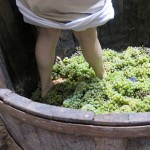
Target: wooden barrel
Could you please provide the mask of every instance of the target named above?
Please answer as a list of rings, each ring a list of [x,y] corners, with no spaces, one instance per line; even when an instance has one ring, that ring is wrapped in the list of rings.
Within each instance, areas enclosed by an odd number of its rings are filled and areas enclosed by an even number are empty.
[[[26,98],[19,95],[7,89],[0,89],[0,109],[1,117],[6,127],[10,134],[17,143],[25,150],[150,150],[150,113],[128,113],[114,114],[96,115],[92,112],[53,106],[45,104],[38,103]]]
[[[95,115],[94,113],[85,111],[70,109],[38,103],[14,93],[7,89],[0,89],[0,115],[7,129],[13,138],[23,150],[29,150],[150,150],[150,113],[112,114],[104,115]],[[12,85],[14,86],[16,92],[27,95],[34,89],[31,87],[33,79],[37,79],[37,74],[36,65],[34,57],[34,45],[36,37],[32,36],[34,35],[31,27],[23,23],[21,16],[18,12],[14,1],[8,0],[0,0],[1,7],[0,12],[0,17],[1,21],[0,26],[0,46],[3,50],[7,63],[8,75],[6,76],[3,66],[1,69],[1,60],[0,63],[0,88],[8,88],[13,90]],[[100,30],[99,35],[103,47],[108,47],[117,49],[121,49],[129,45],[136,46],[142,45],[150,47],[150,32],[149,28],[150,22],[149,15],[150,17],[148,1],[130,0],[123,1],[119,0],[112,0],[115,10],[115,19],[104,26],[99,28]],[[65,39],[70,39],[70,35],[63,40],[64,36],[60,39],[66,43],[70,43],[68,47],[75,46],[75,44]],[[61,49],[66,49],[66,46],[61,45]],[[20,86],[23,87],[24,91],[20,92]],[[8,80],[9,75],[13,84]]]

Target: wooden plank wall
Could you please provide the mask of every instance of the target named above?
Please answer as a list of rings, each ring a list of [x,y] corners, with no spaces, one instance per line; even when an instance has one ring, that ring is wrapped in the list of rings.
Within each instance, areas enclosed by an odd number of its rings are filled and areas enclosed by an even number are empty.
[[[10,136],[5,128],[3,123],[0,117],[0,150],[20,150],[20,149]],[[1,48],[0,49],[0,88],[8,88],[12,90],[14,90],[14,88],[13,87],[10,79],[8,73],[5,62]],[[0,115],[1,117],[1,113]]]
[[[114,19],[110,20],[109,22],[102,26],[98,27],[98,35],[100,42],[102,46],[102,48],[111,48],[117,50],[122,48],[124,44],[123,27],[123,11],[124,7],[123,2],[125,1],[121,0],[112,0],[115,13],[115,15]]]
[[[7,88],[14,91],[14,89],[9,76],[8,74],[8,70],[7,70],[5,61],[4,56],[0,47],[0,88]]]
[[[107,48],[108,47],[116,50],[123,49],[124,49],[129,46],[143,46],[150,47],[150,0],[112,0],[115,11],[115,18],[105,25],[101,27],[99,27],[99,38],[103,47]]]
[[[150,11],[150,0],[124,0],[124,14],[123,18],[124,30],[124,35],[127,41],[128,45],[139,46],[145,46],[150,47]]]
[[[24,23],[22,19],[22,17],[18,11],[17,6],[16,8],[15,0],[4,0],[6,1],[0,0],[0,17],[1,21],[0,26],[0,45],[3,51],[3,53],[5,57],[6,62],[9,73],[10,76],[15,89],[18,93],[22,93],[28,96],[29,90],[33,89],[36,84],[37,80],[37,71],[34,54],[35,37],[36,33],[34,29],[30,26]],[[30,85],[31,89],[28,88]]]

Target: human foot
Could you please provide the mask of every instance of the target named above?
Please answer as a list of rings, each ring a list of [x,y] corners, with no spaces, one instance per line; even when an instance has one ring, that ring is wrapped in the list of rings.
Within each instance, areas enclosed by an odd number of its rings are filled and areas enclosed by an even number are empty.
[[[107,73],[105,69],[104,71],[99,74],[96,74],[96,76],[100,79],[102,79],[107,76]]]
[[[52,89],[54,85],[65,82],[65,79],[59,78],[59,79],[51,81],[48,86],[41,91],[41,97],[43,98],[47,96],[48,92]]]
[[[51,90],[54,85],[53,82],[51,82],[47,85],[49,86],[44,87],[46,88],[41,89],[41,98],[43,98],[47,96],[49,90]]]

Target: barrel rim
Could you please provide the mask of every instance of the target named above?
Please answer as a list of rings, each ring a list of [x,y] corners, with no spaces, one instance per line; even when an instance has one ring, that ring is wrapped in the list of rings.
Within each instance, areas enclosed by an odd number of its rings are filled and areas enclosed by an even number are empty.
[[[24,126],[26,124],[36,128],[36,127],[42,130],[45,129],[49,131],[55,132],[60,134],[62,133],[74,135],[83,136],[89,136],[97,138],[99,137],[116,138],[122,138],[145,137],[149,137],[150,135],[150,125],[136,126],[106,126],[94,125],[71,123],[56,121],[49,119],[41,118],[17,109],[0,101],[0,110],[2,110],[1,117],[7,129],[8,126],[8,131],[9,131],[11,127],[9,126],[12,122],[13,125],[17,124],[18,125],[22,125]]]
[[[57,121],[69,123],[73,123],[89,125],[111,126],[137,126],[150,125],[150,112],[140,113],[118,113],[104,114],[96,115],[95,113],[88,111],[73,109],[50,105],[32,101],[32,100],[19,95],[12,91],[8,89],[0,89],[0,105],[5,104],[9,106],[17,109],[26,113],[42,118]]]

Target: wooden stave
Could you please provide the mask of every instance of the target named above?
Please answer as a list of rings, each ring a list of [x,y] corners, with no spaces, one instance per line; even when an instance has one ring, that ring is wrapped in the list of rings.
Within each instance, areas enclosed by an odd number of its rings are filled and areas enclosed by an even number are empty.
[[[9,90],[5,89],[1,90],[0,91],[0,99],[1,97],[0,105],[0,109],[2,114],[8,113],[15,118],[19,119],[23,118],[27,118],[26,119],[21,121],[29,120],[28,121],[29,124],[37,125],[42,128],[44,127],[45,128],[49,129],[47,125],[55,127],[50,129],[59,132],[63,132],[70,134],[79,134],[78,131],[81,130],[80,134],[82,135],[93,136],[98,136],[119,137],[132,137],[139,137],[150,136],[150,122],[149,118],[150,113],[139,113],[117,114],[109,114],[109,116],[107,119],[101,120],[103,119],[105,115],[96,115],[90,112],[78,110],[73,110],[73,113],[71,114],[71,109],[66,108],[62,108],[54,106],[43,104],[38,103],[26,98],[20,96]],[[13,99],[12,101],[11,97],[14,93],[16,98],[17,97],[22,98],[23,102],[22,106],[18,103],[17,99]],[[133,117],[138,115],[142,116],[142,115],[145,117],[143,123],[139,121],[143,119],[135,120],[139,117]],[[129,117],[123,117],[124,121],[121,121],[123,120],[117,122],[117,118],[121,117],[122,115],[126,116],[131,116],[129,121]],[[70,125],[69,129],[73,128],[72,129],[71,131],[67,131],[66,127],[64,126],[68,126]],[[53,112],[47,111],[48,109],[52,109],[54,107]],[[76,115],[75,112],[83,114],[80,116]],[[29,106],[34,104],[35,108],[32,110],[33,107],[29,107]],[[42,110],[46,107],[44,114],[42,114]],[[62,110],[59,114],[58,112],[60,108],[61,109],[65,111],[63,112]],[[39,105],[43,106],[43,107],[40,111],[39,106]],[[46,122],[46,125],[42,124],[42,121]],[[110,116],[112,119],[108,121],[107,121]],[[33,120],[38,120],[39,124]],[[110,122],[114,120],[116,120],[116,122]],[[55,112],[57,112],[57,114],[55,117]],[[99,116],[102,118],[98,120]],[[25,101],[29,101],[26,104]],[[37,109],[35,109],[36,107],[37,105]],[[15,101],[16,103],[13,102]],[[16,105],[19,104],[18,106]]]

